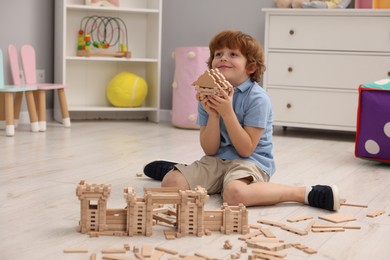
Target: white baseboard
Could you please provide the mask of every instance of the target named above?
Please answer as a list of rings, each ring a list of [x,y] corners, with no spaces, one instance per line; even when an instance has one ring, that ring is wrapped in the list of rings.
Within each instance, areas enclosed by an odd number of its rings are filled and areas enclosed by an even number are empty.
[[[171,110],[160,110],[160,121],[163,122],[171,122]],[[24,111],[20,112],[20,115],[18,123],[21,124],[29,124],[30,122],[28,111]],[[52,109],[48,109],[46,112],[46,115],[47,121],[52,121],[54,120],[53,115],[53,111]]]
[[[163,122],[170,122],[172,121],[171,110],[160,110],[160,121]]]

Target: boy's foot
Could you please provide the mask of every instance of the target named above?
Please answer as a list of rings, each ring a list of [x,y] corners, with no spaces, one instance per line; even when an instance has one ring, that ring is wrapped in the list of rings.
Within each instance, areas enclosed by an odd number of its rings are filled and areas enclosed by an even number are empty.
[[[319,185],[315,185],[317,186],[312,186],[312,188],[308,195],[308,202],[310,206],[329,210],[333,211],[337,211],[340,207],[339,195],[337,186],[334,185],[330,187],[331,186]]]
[[[146,165],[143,170],[145,175],[156,180],[160,180],[161,181],[168,172],[175,168],[174,166],[178,163],[168,161],[164,161],[160,160],[161,161],[154,161]]]

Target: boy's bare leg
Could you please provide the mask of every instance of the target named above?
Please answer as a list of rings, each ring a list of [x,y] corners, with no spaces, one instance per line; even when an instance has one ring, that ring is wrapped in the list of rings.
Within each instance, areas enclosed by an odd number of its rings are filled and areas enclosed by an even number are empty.
[[[161,187],[176,187],[182,190],[189,190],[190,188],[185,178],[180,171],[176,170],[172,170],[166,174],[162,181]]]
[[[248,180],[234,180],[225,185],[223,196],[223,200],[230,205],[237,205],[238,203],[242,203],[246,206],[259,206],[272,205],[277,204],[283,202],[296,202],[305,203],[306,187],[298,187],[286,185],[272,183],[266,182],[258,182],[252,183]]]

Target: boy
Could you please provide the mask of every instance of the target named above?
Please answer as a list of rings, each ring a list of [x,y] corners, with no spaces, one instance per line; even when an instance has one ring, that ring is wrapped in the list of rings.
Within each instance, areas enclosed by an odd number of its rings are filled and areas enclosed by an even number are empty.
[[[145,175],[158,180],[162,180],[162,187],[177,187],[183,190],[192,189],[199,185],[206,189],[209,194],[221,193],[224,201],[230,205],[236,205],[241,202],[246,206],[272,205],[283,202],[294,202],[305,203],[311,206],[331,210],[338,210],[340,206],[337,187],[318,185],[311,187],[299,187],[270,183],[269,181],[275,170],[272,139],[272,109],[270,100],[267,94],[257,83],[265,70],[262,46],[252,37],[239,31],[229,30],[217,34],[209,43],[210,55],[207,64],[209,68],[217,68],[234,87],[234,92],[220,96],[210,95],[201,100],[198,95],[198,118],[197,122],[200,126],[200,143],[205,155],[199,160],[187,165],[164,161],[154,161],[145,166],[144,171]]]

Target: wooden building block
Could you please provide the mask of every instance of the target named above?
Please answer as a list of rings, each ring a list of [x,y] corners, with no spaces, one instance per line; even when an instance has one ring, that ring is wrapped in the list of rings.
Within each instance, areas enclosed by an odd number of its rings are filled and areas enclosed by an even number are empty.
[[[285,225],[281,227],[281,229],[297,234],[303,236],[303,235],[307,235],[309,233],[305,230],[302,230],[297,228]]]
[[[323,216],[319,216],[320,220],[321,219],[335,223],[340,223],[345,222],[354,221],[357,219],[352,216],[345,215],[340,213],[335,213],[326,215]]]
[[[261,227],[260,231],[261,231],[264,236],[268,238],[274,238],[276,237],[269,229],[265,227]]]
[[[166,239],[168,240],[172,240],[176,239],[175,232],[172,230],[164,230],[164,234]]]
[[[101,253],[104,254],[122,254],[126,253],[126,249],[119,248],[121,249],[113,248],[105,248],[103,249],[102,249]]]
[[[244,241],[251,238],[264,234],[260,231],[255,231],[239,237],[238,239],[240,240],[244,240]]]
[[[259,253],[275,257],[280,258],[285,258],[287,256],[286,253],[278,252],[272,252],[267,250],[259,249],[254,249],[253,248],[252,253]]]
[[[378,210],[367,214],[366,216],[369,217],[373,218],[381,215],[385,213],[385,211],[383,210]]]
[[[359,226],[347,226],[343,225],[345,226],[331,225],[314,225],[313,224],[312,229],[315,228],[336,228],[351,229],[361,229],[361,227]]]
[[[299,216],[301,217],[288,218],[287,221],[290,222],[297,222],[306,220],[313,219],[313,217],[311,216]]]
[[[263,219],[260,219],[256,221],[263,224],[265,224],[273,226],[280,227],[284,225],[284,224],[279,222],[268,220]]]
[[[153,248],[153,247],[148,245],[144,245],[142,248],[142,256],[145,257],[150,257],[152,256]]]
[[[116,255],[103,255],[102,258],[104,260],[136,260],[136,258],[130,256]]]
[[[79,247],[77,248],[66,248],[62,251],[65,253],[88,253],[88,249],[87,248]]]
[[[367,208],[369,206],[367,205],[361,204],[357,204],[349,203],[343,202],[345,203],[340,203],[340,206],[344,206],[357,207]]]
[[[160,247],[156,246],[158,247],[155,247],[155,250],[161,251],[166,253],[174,255],[178,254],[178,252],[174,250],[164,248]]]
[[[329,228],[312,228],[312,232],[344,232],[345,230],[344,228],[338,227],[331,227]]]

